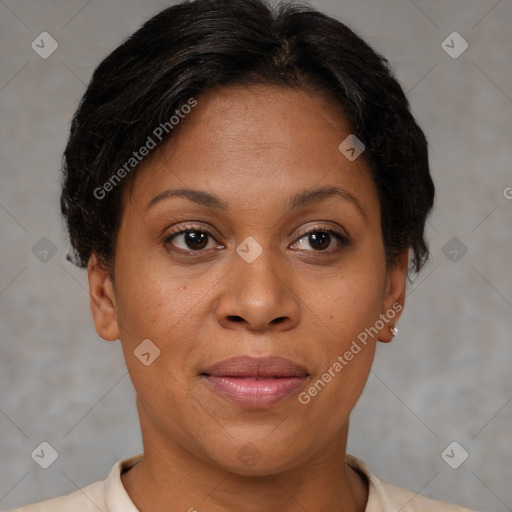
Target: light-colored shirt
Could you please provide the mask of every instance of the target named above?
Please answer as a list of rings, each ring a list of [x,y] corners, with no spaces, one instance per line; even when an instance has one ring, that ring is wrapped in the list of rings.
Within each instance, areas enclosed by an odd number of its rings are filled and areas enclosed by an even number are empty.
[[[10,512],[139,512],[126,491],[121,480],[121,474],[141,460],[142,454],[120,461],[115,464],[106,480],[91,484],[69,494],[17,509]],[[365,512],[477,512],[457,506],[429,499],[403,488],[383,483],[362,460],[347,454],[346,459],[347,464],[367,477],[369,484],[369,495]]]

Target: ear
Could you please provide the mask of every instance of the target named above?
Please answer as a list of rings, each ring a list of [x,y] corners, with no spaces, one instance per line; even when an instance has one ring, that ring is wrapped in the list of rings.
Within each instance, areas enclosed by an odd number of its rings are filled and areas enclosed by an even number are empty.
[[[407,251],[398,257],[392,267],[388,270],[381,314],[384,325],[379,331],[378,341],[389,343],[394,338],[390,329],[395,327],[403,309],[405,301],[406,283],[408,272],[408,253]]]
[[[98,259],[97,255],[93,254],[89,260],[87,269],[88,275],[90,298],[90,305],[94,324],[96,331],[100,337],[108,341],[113,341],[120,338],[119,325],[118,327],[116,304],[113,284],[112,282],[110,269],[105,268]]]

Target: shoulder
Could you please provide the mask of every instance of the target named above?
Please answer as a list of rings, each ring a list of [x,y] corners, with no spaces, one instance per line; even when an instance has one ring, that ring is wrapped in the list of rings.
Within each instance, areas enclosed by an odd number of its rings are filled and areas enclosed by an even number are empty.
[[[471,512],[478,512],[459,506],[427,498],[407,489],[382,482],[363,461],[351,455],[347,455],[346,462],[353,468],[364,474],[367,478],[369,483],[369,494],[366,512]]]
[[[389,503],[389,511],[418,512],[478,512],[460,506],[427,498],[409,490],[400,487],[382,483],[382,490],[384,499]],[[387,512],[388,509],[383,509]]]
[[[77,490],[72,493],[12,510],[11,512],[124,512],[138,512],[135,506],[124,488],[121,478],[122,472],[133,466],[142,459],[143,453],[124,460],[120,461],[115,464],[106,480],[94,483]]]
[[[72,493],[16,509],[10,512],[69,512],[73,511],[88,512],[108,512],[105,504],[104,495],[104,486],[105,482],[96,482]]]

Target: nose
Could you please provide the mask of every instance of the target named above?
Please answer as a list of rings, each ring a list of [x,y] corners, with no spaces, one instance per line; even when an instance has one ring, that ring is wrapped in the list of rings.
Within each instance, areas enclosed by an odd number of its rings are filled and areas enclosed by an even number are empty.
[[[300,315],[300,301],[292,289],[293,277],[292,272],[283,261],[273,261],[269,251],[264,251],[253,263],[248,263],[235,253],[233,257],[232,268],[222,281],[220,296],[216,303],[216,312],[217,320],[222,327],[229,329],[236,329],[254,331],[264,331],[269,330],[275,332],[289,330],[298,324]]]

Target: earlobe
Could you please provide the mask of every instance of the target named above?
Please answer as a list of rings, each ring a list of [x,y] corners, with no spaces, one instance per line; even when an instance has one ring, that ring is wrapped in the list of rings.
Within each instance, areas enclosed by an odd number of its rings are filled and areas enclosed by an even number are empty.
[[[119,325],[118,327],[116,304],[114,290],[110,270],[100,263],[97,255],[93,254],[89,260],[87,269],[88,275],[91,311],[96,331],[100,337],[108,341],[114,341],[120,338]]]
[[[383,300],[383,308],[381,312],[381,318],[384,325],[379,331],[378,339],[382,342],[389,343],[397,333],[396,325],[403,309],[405,303],[406,283],[408,271],[408,252],[404,252],[401,256],[398,257],[395,263],[389,270],[387,276],[385,294]]]

